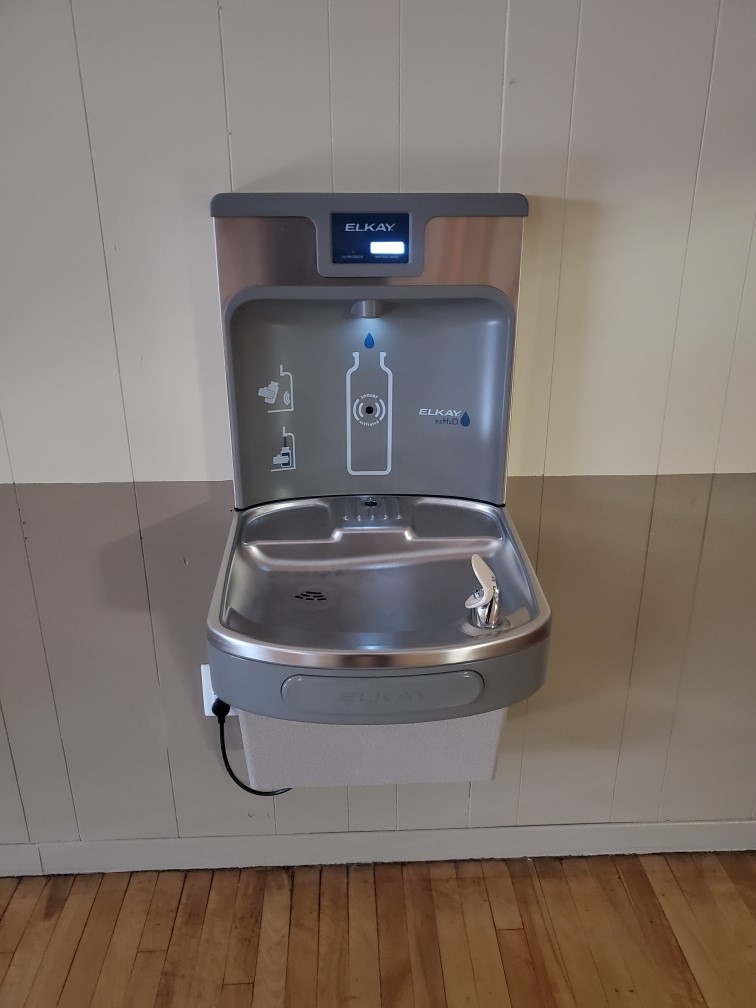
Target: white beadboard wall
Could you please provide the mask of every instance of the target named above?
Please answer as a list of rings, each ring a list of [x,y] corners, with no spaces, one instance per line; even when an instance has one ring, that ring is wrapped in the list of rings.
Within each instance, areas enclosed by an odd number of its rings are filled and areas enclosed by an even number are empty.
[[[756,598],[754,475],[756,468],[756,60],[756,5],[750,0],[468,0],[160,0],[6,0],[0,11],[0,125],[4,166],[0,239],[0,485],[0,535],[0,635],[4,640],[0,705],[0,873],[240,864],[755,846],[752,599]],[[245,798],[219,773],[216,727],[200,713],[197,679],[203,620],[228,521],[231,469],[209,197],[228,188],[268,191],[521,191],[528,195],[510,450],[511,475],[541,478],[514,480],[507,500],[556,614],[551,669],[543,690],[510,712],[493,782],[297,791],[277,799]],[[94,752],[81,697],[94,713]]]
[[[756,470],[756,418],[751,390],[756,380],[756,259],[750,252],[756,208],[756,6],[749,0],[640,0],[632,5],[591,0],[384,0],[224,0],[135,0],[127,5],[110,0],[7,0],[0,14],[0,78],[4,173],[0,268],[4,325],[0,358],[0,402],[10,460],[0,451],[0,480],[33,483],[227,479],[230,458],[208,197],[218,190],[519,190],[530,196],[532,213],[526,225],[510,454],[512,474],[641,474]]]

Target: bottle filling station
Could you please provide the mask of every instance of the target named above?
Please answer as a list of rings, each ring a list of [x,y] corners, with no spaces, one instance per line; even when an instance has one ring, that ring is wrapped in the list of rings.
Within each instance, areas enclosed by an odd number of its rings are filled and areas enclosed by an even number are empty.
[[[547,603],[504,505],[508,424],[525,197],[515,194],[220,194],[213,199],[233,446],[236,513],[208,617],[209,662],[214,693],[239,711],[248,771],[255,788],[491,778],[504,710],[537,690],[544,680],[550,623]]]

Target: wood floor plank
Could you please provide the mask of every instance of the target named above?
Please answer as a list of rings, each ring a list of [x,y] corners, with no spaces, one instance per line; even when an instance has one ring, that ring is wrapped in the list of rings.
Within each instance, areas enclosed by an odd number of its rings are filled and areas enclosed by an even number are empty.
[[[722,866],[718,858],[712,854],[693,855],[693,862],[702,875],[708,888],[711,892],[722,915],[725,919],[735,946],[744,951],[744,956],[750,964],[752,975],[756,975],[756,921],[738,889]],[[752,890],[756,896],[756,879],[753,879]]]
[[[553,924],[555,933],[574,998],[579,1008],[607,1008],[608,1004],[588,942],[580,921],[561,863],[556,858],[538,858],[535,865],[545,899],[549,916]]]
[[[456,868],[463,915],[472,964],[478,1001],[480,1008],[509,1007],[511,1003],[486,886],[480,862],[459,862]]]
[[[237,983],[239,984],[224,985],[221,998],[220,1008],[250,1008],[252,998],[253,984],[249,983]],[[308,1004],[313,1002],[303,1002],[303,1005]]]
[[[493,1008],[752,1008],[756,1003],[756,862],[747,853],[580,858],[341,867],[254,870],[225,870],[20,879],[0,886],[0,898],[7,904],[0,929],[0,1008],[82,1008],[123,1005],[127,1008],[305,1008],[309,1005],[409,1008],[456,1006]]]
[[[38,901],[45,887],[47,880],[44,876],[23,877],[13,892],[0,922],[0,953],[10,953],[14,952]]]
[[[587,858],[586,863],[591,875],[599,886],[617,947],[621,950],[635,987],[645,1008],[677,1008],[681,1003],[676,997],[665,974],[660,971],[649,947],[629,896],[611,858],[602,856]]]
[[[522,929],[523,926],[507,863],[500,860],[487,860],[482,862],[482,868],[494,921],[497,930]]]
[[[19,879],[15,877],[2,877],[0,880],[0,920],[1,920],[10,901],[18,885]]]
[[[199,943],[212,877],[212,871],[197,871],[187,873],[155,1001],[156,1008],[185,1008],[189,997]]]
[[[527,863],[537,900],[539,904],[544,924],[550,939],[556,957],[561,967],[563,975],[569,980],[561,948],[557,938],[555,927],[548,909],[548,906],[539,875],[536,868],[537,859],[527,859]]]
[[[157,879],[157,872],[140,871],[132,873],[102,966],[90,1008],[118,1008],[123,1002]]]
[[[167,952],[162,949],[140,950],[136,954],[123,1002],[123,1008],[150,1008],[154,1005]]]
[[[79,876],[75,878],[43,957],[26,1002],[26,1008],[46,1008],[57,1003],[60,996],[102,880],[101,874]]]
[[[454,864],[447,862],[430,863],[429,868],[445,993],[448,1008],[460,1006],[479,1006],[458,884]]]
[[[186,873],[178,871],[165,871],[160,873],[156,884],[139,946],[139,951],[167,951],[185,879]]]
[[[679,1001],[694,1008],[705,1008],[704,1000],[674,933],[643,868],[637,857],[614,857],[613,863],[634,908],[637,919],[660,974],[664,977],[673,1003]]]
[[[298,1008],[303,1005],[312,1004],[317,995],[318,951],[320,882],[320,868],[304,866],[294,869],[292,889],[292,901],[287,962],[286,987],[285,1001],[288,1008]]]
[[[507,929],[496,932],[511,1002],[513,1008],[547,1008],[536,975],[525,931],[520,929]]]
[[[739,963],[745,963],[748,971],[748,987],[752,993],[756,1004],[756,922],[723,868],[711,853],[693,857],[693,859],[715,901],[730,936],[730,955],[736,955]]]
[[[379,959],[381,988],[383,1005],[393,1008],[413,1008],[414,1003],[403,883],[401,866],[395,864],[375,865],[374,871],[379,942]]]
[[[582,927],[587,939],[609,1005],[619,1008],[639,1008],[641,1001],[619,946],[614,939],[610,921],[599,885],[590,874],[583,858],[564,858],[562,866]]]
[[[737,935],[721,904],[715,897],[705,877],[690,854],[667,855],[665,859],[673,874],[694,916],[697,928],[718,961],[720,972],[730,987],[737,987],[736,998],[740,998],[743,1004],[756,1005],[756,954],[752,943]]]
[[[730,1008],[745,1008],[745,1003],[736,990],[732,989],[723,973],[715,952],[709,943],[713,936],[703,934],[687,901],[669,865],[663,856],[642,856],[641,862],[661,906],[670,924],[708,1008],[719,1005],[726,1005]]]
[[[24,1003],[28,995],[73,883],[73,878],[69,876],[55,876],[47,880],[14,952],[0,989],[0,1008],[17,1008]]]
[[[756,872],[752,868],[749,860],[740,853],[719,853],[717,858],[736,888],[741,899],[748,908],[752,916],[756,921]]]
[[[378,944],[378,934],[373,865],[353,865],[348,870],[348,950],[350,1001],[365,1008],[381,1008],[381,999]]]
[[[348,960],[348,911],[347,872],[344,866],[324,866],[321,871],[320,894],[320,920],[318,948],[317,1008],[337,1008],[348,1003],[349,989]]]
[[[252,1008],[284,1008],[289,926],[291,903],[291,884],[289,871],[277,868],[267,869],[254,988],[253,987]]]
[[[214,871],[201,932],[194,974],[188,1002],[189,1008],[216,1008],[220,1003],[239,878],[239,869],[226,869]]]
[[[124,898],[130,877],[129,873],[112,873],[103,877],[63,988],[57,1008],[81,1008],[90,1004]]]
[[[265,869],[250,868],[241,870],[235,906],[224,979],[224,985],[250,984],[254,983],[266,876]]]
[[[509,869],[533,963],[543,1002],[549,1008],[575,1008],[575,1004],[565,972],[548,928],[545,923],[541,906],[528,863],[524,860],[509,861]]]
[[[414,1002],[416,1008],[442,1008],[447,1004],[445,994],[433,900],[428,865],[420,863],[403,865],[403,876]]]

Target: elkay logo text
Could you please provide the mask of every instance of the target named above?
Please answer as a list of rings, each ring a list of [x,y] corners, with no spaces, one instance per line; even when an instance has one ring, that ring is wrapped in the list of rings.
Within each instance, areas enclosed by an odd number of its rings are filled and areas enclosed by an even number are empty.
[[[347,223],[344,225],[345,231],[358,232],[392,232],[397,224],[379,223]]]
[[[466,411],[462,411],[446,409],[421,408],[418,415],[433,418],[435,423],[440,424],[460,425],[466,427],[470,425],[470,418]]]
[[[362,690],[358,691],[341,692],[340,697],[341,703],[361,703],[365,704],[388,703],[398,704],[423,700],[423,692],[406,690],[398,693],[392,693],[375,690]]]

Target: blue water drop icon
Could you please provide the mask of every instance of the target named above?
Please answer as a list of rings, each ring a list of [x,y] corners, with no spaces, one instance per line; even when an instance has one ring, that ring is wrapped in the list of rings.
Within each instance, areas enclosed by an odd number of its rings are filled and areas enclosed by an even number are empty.
[[[364,341],[364,346],[369,349],[373,348],[375,344],[375,340],[369,332]]]
[[[466,427],[470,425],[470,418],[467,412],[465,411],[462,416],[460,420],[461,426]]]

